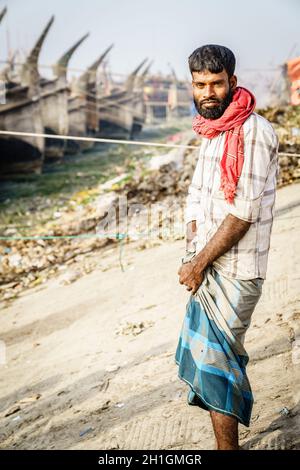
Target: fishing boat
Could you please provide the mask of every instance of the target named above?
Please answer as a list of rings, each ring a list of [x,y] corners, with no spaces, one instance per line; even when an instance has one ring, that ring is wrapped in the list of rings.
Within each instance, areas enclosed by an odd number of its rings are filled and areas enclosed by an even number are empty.
[[[44,126],[44,132],[53,135],[68,135],[70,130],[68,102],[70,93],[70,88],[67,81],[67,68],[70,60],[74,53],[88,36],[87,33],[75,43],[71,48],[66,51],[53,67],[54,77],[53,79],[40,78],[40,87],[42,114],[42,118]],[[45,163],[58,162],[63,156],[65,152],[67,144],[67,140],[47,138],[45,144]]]
[[[144,87],[145,79],[151,67],[152,63],[150,63],[143,72],[143,73],[137,76],[135,83],[133,94],[133,106],[134,110],[133,115],[133,121],[130,138],[135,139],[141,132],[146,120],[146,114],[147,110],[144,98]]]
[[[99,114],[96,90],[96,78],[98,68],[114,45],[112,43],[91,66],[75,81],[71,87],[71,92],[68,100],[69,134],[73,136],[84,137],[93,137],[98,134],[99,128]],[[71,154],[91,149],[95,143],[88,141],[68,140],[67,144],[66,153]]]
[[[136,77],[138,73],[145,63],[147,59],[144,59],[139,65],[128,77],[125,83],[114,87],[108,95],[99,94],[98,107],[100,119],[99,124],[99,136],[102,137],[111,138],[126,139],[131,137],[134,120],[135,110],[136,106],[134,104],[134,85]]]
[[[39,133],[43,133],[43,124],[39,96],[38,81],[34,75],[31,75],[28,68],[28,77],[32,76],[28,83],[21,83],[11,82],[7,79],[5,82],[6,93],[5,94],[5,103],[0,104],[0,129],[12,132]],[[17,174],[30,173],[41,173],[44,157],[44,138],[36,136],[17,136],[0,135],[0,174],[2,178],[10,177]],[[7,71],[5,70],[1,72],[4,78],[8,76]],[[48,26],[48,24],[45,29],[45,35]]]

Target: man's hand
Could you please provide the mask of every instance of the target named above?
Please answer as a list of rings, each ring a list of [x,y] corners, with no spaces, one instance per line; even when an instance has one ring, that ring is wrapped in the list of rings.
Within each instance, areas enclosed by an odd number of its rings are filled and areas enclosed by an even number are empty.
[[[195,270],[193,264],[190,262],[184,264],[180,267],[178,271],[178,275],[180,276],[179,280],[180,284],[183,284],[187,286],[187,290],[192,292],[192,294],[195,294],[199,288],[202,283],[204,278],[204,274],[203,271],[197,272]]]
[[[196,292],[203,281],[205,269],[221,256],[229,250],[244,236],[250,227],[251,223],[238,218],[231,214],[228,214],[223,221],[216,232],[201,251],[188,263],[182,265],[179,270],[178,273],[180,277],[179,282],[186,285],[188,290],[192,290],[192,295]]]

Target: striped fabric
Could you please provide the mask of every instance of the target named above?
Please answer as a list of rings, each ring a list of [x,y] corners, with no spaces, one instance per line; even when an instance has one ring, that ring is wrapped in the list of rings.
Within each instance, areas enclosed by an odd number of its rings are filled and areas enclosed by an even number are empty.
[[[278,162],[278,138],[271,124],[260,115],[253,112],[243,125],[245,146],[244,151],[244,162],[242,172],[238,182],[234,203],[230,204],[224,200],[224,192],[220,189],[220,162],[223,152],[225,137],[224,131],[213,139],[203,138],[201,144],[196,168],[189,188],[186,202],[185,219],[186,223],[192,220],[197,220],[196,253],[200,251],[219,228],[226,215],[230,213],[241,219],[251,222],[251,226],[245,236],[225,254],[217,259],[213,264],[217,271],[225,275],[238,279],[266,278],[267,263],[273,219],[276,184],[279,169]]]
[[[246,366],[249,359],[243,345],[246,331],[250,324],[252,314],[262,292],[263,279],[243,280],[238,280],[221,275],[210,265],[204,272],[204,279],[197,292],[189,298],[185,317],[183,322],[175,357],[175,362],[179,366],[178,377],[191,386],[187,400],[189,405],[199,406],[206,410],[211,410],[235,417],[245,426],[249,426],[253,402],[253,398],[250,385],[246,373]]]

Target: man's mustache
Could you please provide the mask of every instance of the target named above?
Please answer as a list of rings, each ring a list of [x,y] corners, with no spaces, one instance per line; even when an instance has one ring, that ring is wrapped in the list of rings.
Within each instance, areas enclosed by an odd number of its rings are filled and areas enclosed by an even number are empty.
[[[216,99],[213,99],[209,100],[204,100],[199,102],[200,105],[207,103],[221,103],[221,100]]]

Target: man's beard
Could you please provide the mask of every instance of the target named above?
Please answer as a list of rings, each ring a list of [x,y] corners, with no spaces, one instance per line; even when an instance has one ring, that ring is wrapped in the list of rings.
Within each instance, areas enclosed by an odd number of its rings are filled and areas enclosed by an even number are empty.
[[[198,104],[196,101],[194,97],[194,103],[197,110],[199,114],[203,117],[207,119],[217,119],[221,117],[231,102],[232,101],[233,93],[231,89],[232,88],[230,88],[228,93],[224,99],[222,100],[219,99],[205,100],[207,102],[214,101],[212,102],[220,103],[219,104],[211,108],[207,108],[202,104],[204,103]]]

